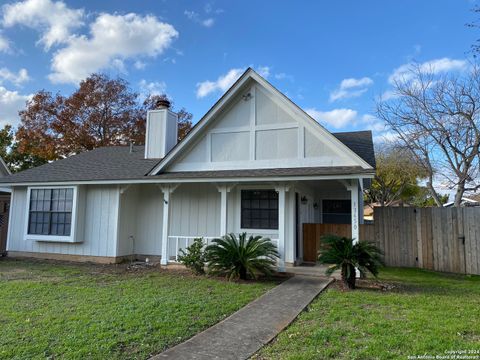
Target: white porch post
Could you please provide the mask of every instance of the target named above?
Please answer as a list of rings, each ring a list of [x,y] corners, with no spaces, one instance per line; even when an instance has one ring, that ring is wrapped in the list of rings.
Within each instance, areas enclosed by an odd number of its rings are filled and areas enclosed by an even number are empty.
[[[275,189],[278,193],[278,250],[280,258],[278,264],[278,270],[281,272],[285,272],[285,237],[286,231],[285,227],[286,223],[286,200],[285,202],[286,197],[286,193],[289,189],[289,187],[285,185],[281,185],[276,187]]]
[[[351,194],[351,234],[353,241],[353,243],[357,243],[359,240],[359,203],[358,199],[359,197],[358,184],[358,180],[352,180],[352,184],[347,187]]]
[[[223,236],[227,234],[227,230],[228,208],[228,204],[227,200],[228,198],[228,194],[235,185],[217,184],[217,188],[220,193],[221,197],[220,220],[220,236]]]
[[[159,186],[163,193],[163,214],[162,237],[161,261],[161,265],[168,265],[168,245],[169,227],[169,223],[170,201],[171,195],[178,185],[167,184]]]

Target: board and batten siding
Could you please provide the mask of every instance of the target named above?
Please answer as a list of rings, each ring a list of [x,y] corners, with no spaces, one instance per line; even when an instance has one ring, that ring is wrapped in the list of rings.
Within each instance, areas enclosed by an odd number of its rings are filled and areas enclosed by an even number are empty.
[[[182,184],[171,194],[170,225],[169,234],[175,236],[218,236],[224,234],[220,234],[220,194],[215,185],[211,184]]]
[[[27,202],[27,187],[14,187],[12,193],[10,230],[7,247],[7,251],[45,253],[75,255],[111,257],[116,256],[116,249],[119,191],[117,186],[94,185],[88,185],[78,191],[84,191],[85,203],[82,211],[78,213],[80,223],[83,223],[83,241],[76,243],[47,242],[30,240],[25,240],[24,235],[25,230]]]
[[[282,100],[266,89],[258,85],[252,85],[232,99],[230,104],[213,119],[202,135],[187,148],[183,152],[180,158],[169,167],[169,171],[244,169],[299,167],[306,166],[348,166],[359,165],[359,161],[351,158],[336,140],[314,124],[303,119],[304,115],[297,113],[284,104]]]
[[[158,186],[151,184],[146,184],[139,187],[137,200],[138,202],[135,219],[136,227],[134,238],[133,253],[140,255],[153,255],[160,256],[162,247],[163,212],[163,194],[161,190]],[[128,189],[127,192],[132,190]]]

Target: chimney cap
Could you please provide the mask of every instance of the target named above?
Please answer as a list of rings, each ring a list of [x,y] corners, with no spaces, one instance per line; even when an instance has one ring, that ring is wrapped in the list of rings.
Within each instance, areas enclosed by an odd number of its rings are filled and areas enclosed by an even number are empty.
[[[156,105],[155,103],[156,109],[165,109],[163,108],[169,109],[171,105],[170,101],[167,99],[162,99],[164,98],[157,100]]]

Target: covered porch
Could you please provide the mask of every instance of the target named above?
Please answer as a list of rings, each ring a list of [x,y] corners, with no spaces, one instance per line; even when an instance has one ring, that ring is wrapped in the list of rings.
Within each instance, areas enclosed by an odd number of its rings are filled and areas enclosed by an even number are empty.
[[[120,190],[120,225],[118,237],[118,252],[124,255],[133,254],[141,258],[145,257],[158,258],[162,265],[177,264],[180,250],[191,244],[195,238],[201,237],[209,245],[213,239],[229,233],[246,233],[270,238],[277,246],[280,256],[278,267],[279,271],[285,271],[292,267],[312,262],[312,254],[304,244],[303,224],[332,222],[349,223],[351,227],[352,238],[359,240],[359,225],[362,221],[363,198],[362,193],[364,179],[358,178],[302,179],[285,181],[265,180],[202,182],[185,182],[133,185]]]

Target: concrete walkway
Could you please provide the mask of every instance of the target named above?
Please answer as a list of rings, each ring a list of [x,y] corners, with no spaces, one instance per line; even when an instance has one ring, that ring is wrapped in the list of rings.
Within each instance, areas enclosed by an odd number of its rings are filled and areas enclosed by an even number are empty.
[[[226,319],[186,341],[154,357],[150,360],[173,359],[220,359],[224,360],[233,359],[247,359],[260,349],[264,345],[269,342],[281,331],[290,324],[307,305],[332,281],[331,279],[308,276],[295,276],[276,287],[238,311]]]

